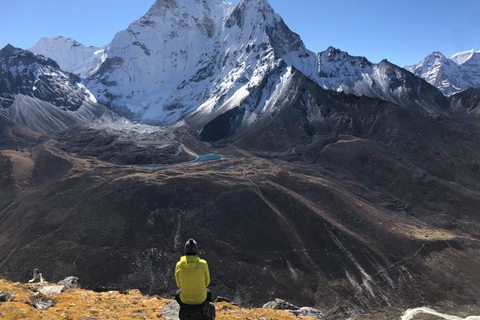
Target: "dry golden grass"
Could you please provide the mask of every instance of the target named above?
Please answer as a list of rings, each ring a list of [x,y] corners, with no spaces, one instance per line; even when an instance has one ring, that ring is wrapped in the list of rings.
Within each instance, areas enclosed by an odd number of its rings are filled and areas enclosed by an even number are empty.
[[[392,228],[392,231],[402,233],[412,238],[425,240],[450,240],[455,238],[456,236],[444,230],[434,229],[428,226],[423,224],[410,222],[409,224],[400,222],[398,222],[397,225]]]
[[[9,302],[0,302],[0,318],[8,320],[18,319],[37,320],[63,319],[68,320],[127,319],[164,319],[161,308],[173,301],[156,296],[154,297],[144,296],[137,290],[129,290],[127,295],[114,292],[98,293],[92,291],[80,289],[73,289],[48,298],[56,302],[53,307],[45,311],[37,310],[33,305],[30,299],[32,292],[27,286],[31,285],[39,287],[48,284],[19,284],[0,279],[0,291],[9,292],[15,296],[14,300]],[[287,320],[292,319],[313,320],[313,317],[298,317],[286,311],[266,309],[244,309],[225,302],[215,303],[217,319],[221,320],[232,319],[238,319]]]
[[[136,290],[131,290],[126,294],[122,294],[110,292],[102,293],[98,293],[91,291],[78,289],[73,289],[48,298],[55,302],[54,306],[48,310],[42,311],[36,309],[31,302],[29,297],[34,292],[26,287],[30,284],[14,284],[4,280],[0,280],[0,291],[11,292],[15,297],[13,301],[0,304],[0,318],[5,319],[67,319],[76,320],[99,319],[157,319],[161,318],[161,308],[172,301],[156,297],[144,297]]]

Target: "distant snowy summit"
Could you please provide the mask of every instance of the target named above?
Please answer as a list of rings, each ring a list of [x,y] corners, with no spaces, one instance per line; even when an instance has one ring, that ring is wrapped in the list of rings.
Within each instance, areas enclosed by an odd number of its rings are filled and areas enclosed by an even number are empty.
[[[450,58],[445,57],[441,52],[434,52],[428,56],[421,62],[417,64],[404,66],[405,69],[424,79],[428,82],[441,90],[445,95],[449,96],[472,87],[480,88],[480,51],[473,50],[458,53]]]
[[[96,100],[84,86],[78,76],[61,70],[57,62],[53,60],[26,50],[8,45],[0,50],[0,113],[21,126],[40,132],[62,131],[76,125],[88,123],[101,118],[107,121],[118,117],[96,102]]]
[[[56,61],[62,70],[73,73],[83,78],[85,78],[94,73],[96,70],[106,58],[106,50],[109,45],[101,47],[85,46],[72,39],[59,36],[57,37],[44,37],[39,40],[36,45],[27,50],[50,58]]]

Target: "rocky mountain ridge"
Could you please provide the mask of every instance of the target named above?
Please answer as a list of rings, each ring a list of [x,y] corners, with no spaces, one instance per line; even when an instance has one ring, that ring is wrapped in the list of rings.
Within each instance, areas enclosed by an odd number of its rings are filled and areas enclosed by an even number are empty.
[[[67,72],[63,72],[55,61],[40,55],[8,45],[0,51],[0,109],[5,116],[22,126],[38,132],[61,131],[76,125],[89,123],[98,118],[114,119],[119,117],[110,112],[102,105],[98,104],[90,92],[81,82],[80,77]]]

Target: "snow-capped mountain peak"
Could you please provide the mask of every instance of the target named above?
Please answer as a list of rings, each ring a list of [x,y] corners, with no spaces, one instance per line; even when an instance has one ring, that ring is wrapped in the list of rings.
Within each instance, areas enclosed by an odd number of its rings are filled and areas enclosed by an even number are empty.
[[[454,55],[450,58],[452,60],[457,64],[459,65],[464,63],[469,60],[475,57],[480,55],[480,51],[475,51],[477,50],[473,49],[468,51],[458,53]]]
[[[97,100],[123,115],[153,124],[168,125],[184,119],[199,128],[216,117],[238,107],[248,113],[244,118],[253,123],[257,120],[256,116],[275,104],[270,96],[279,84],[288,80],[287,67],[293,67],[324,88],[383,99],[397,103],[414,110],[443,113],[445,101],[435,101],[423,98],[418,92],[431,92],[430,97],[438,97],[437,92],[404,70],[388,63],[373,64],[363,57],[355,57],[332,47],[316,55],[307,49],[299,36],[290,30],[266,0],[241,0],[235,5],[223,0],[157,0],[146,14],[124,30],[116,34],[110,45],[106,47],[100,64],[91,64],[88,73],[83,73],[85,85],[94,95]],[[64,56],[74,56],[72,48],[82,48],[76,43],[63,40],[64,46],[69,48]],[[64,60],[75,59],[58,57]]]
[[[449,58],[445,57],[441,52],[435,52],[426,57],[423,61],[418,64],[412,65],[404,66],[405,69],[424,79],[441,90],[445,95],[449,96],[467,89],[467,88],[480,86],[480,51],[473,50],[458,53]]]
[[[80,77],[62,70],[54,60],[35,53],[8,45],[0,51],[0,110],[16,123],[39,132],[64,130],[71,126],[82,123],[88,123],[101,116],[106,112],[106,108],[96,103],[95,99],[80,81]]]
[[[126,111],[126,114],[159,124],[172,124],[199,108],[211,111],[211,106],[222,110],[224,104],[218,101],[227,101],[242,87],[246,88],[259,85],[266,74],[279,65],[282,60],[306,73],[315,74],[316,66],[315,55],[305,48],[299,36],[290,31],[281,18],[265,0],[243,0],[234,5],[222,0],[158,0],[144,16],[116,35],[107,51],[107,58],[94,75],[88,79],[87,85],[99,100],[111,105],[113,109]]]
[[[103,47],[85,46],[72,39],[59,36],[50,38],[46,37],[40,39],[35,46],[34,46],[28,50],[38,54],[49,57],[57,62],[62,70],[73,73],[83,78],[89,76],[95,69],[98,65],[102,63],[105,58],[105,51],[108,47],[108,45]]]

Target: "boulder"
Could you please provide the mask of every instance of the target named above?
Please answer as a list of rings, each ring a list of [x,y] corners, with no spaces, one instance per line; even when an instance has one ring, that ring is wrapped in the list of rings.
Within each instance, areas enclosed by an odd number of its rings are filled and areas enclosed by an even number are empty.
[[[179,314],[180,308],[179,304],[175,301],[167,305],[162,308],[162,314],[165,320],[178,320],[179,318]]]
[[[275,301],[271,301],[263,305],[262,309],[268,309],[287,310],[296,310],[300,309],[300,308],[284,300],[276,298]]]
[[[78,278],[73,276],[70,276],[60,281],[58,284],[65,287],[63,291],[71,289],[80,289],[81,287],[79,283],[79,279]]]
[[[35,292],[37,293],[33,293],[30,297],[30,300],[35,308],[39,310],[47,310],[55,305],[55,300],[54,300],[43,294],[39,292]]]
[[[324,313],[317,309],[309,307],[303,307],[293,312],[291,312],[298,316],[308,316],[321,320],[325,319],[325,317]]]
[[[5,302],[12,301],[14,299],[14,295],[12,293],[8,292],[6,292],[0,291],[0,302]]]
[[[205,302],[200,305],[189,305],[183,304],[180,306],[177,302],[173,302],[168,305],[162,308],[163,317],[167,320],[214,320],[216,315],[215,307],[213,303]]]
[[[271,309],[284,310],[289,312],[297,316],[309,316],[321,320],[325,319],[324,313],[317,309],[308,307],[304,307],[300,308],[284,300],[280,299],[275,299],[275,301],[271,301],[262,306],[263,309]]]
[[[47,296],[52,296],[60,293],[63,292],[65,287],[62,285],[60,286],[44,286],[37,289],[38,291],[39,292]]]

